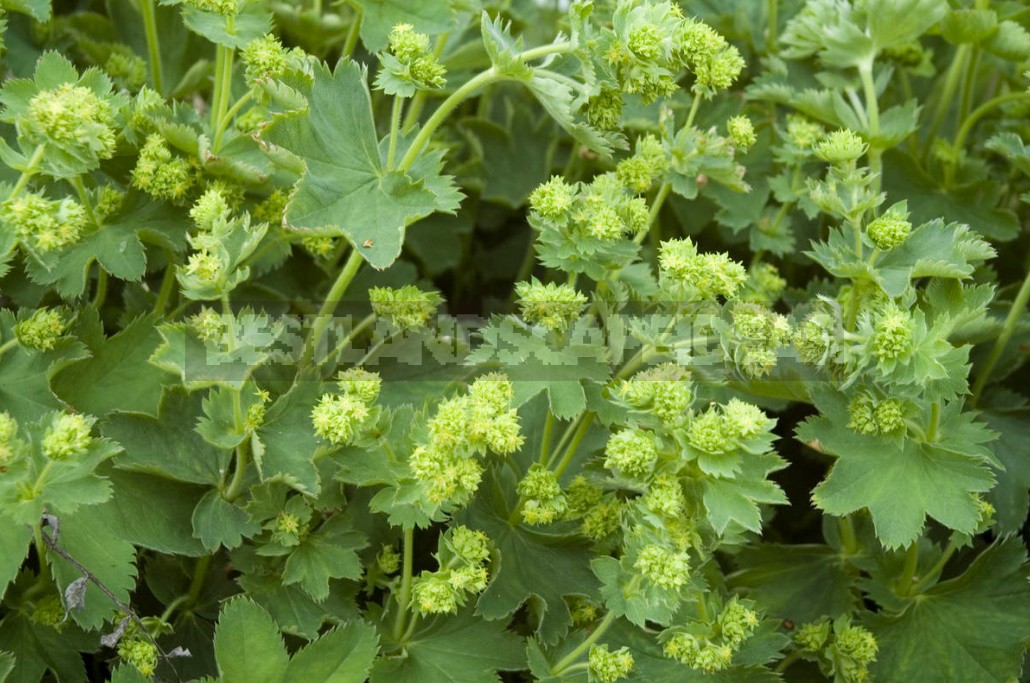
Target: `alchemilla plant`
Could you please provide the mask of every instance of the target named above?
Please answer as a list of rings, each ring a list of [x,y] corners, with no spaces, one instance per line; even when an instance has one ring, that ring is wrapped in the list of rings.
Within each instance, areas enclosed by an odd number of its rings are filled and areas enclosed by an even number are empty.
[[[1026,548],[1030,487],[1028,372],[1030,261],[1030,18],[1024,2],[975,0],[539,0],[158,0],[0,0],[3,42],[0,116],[0,681],[454,683],[1027,681],[1030,593]]]

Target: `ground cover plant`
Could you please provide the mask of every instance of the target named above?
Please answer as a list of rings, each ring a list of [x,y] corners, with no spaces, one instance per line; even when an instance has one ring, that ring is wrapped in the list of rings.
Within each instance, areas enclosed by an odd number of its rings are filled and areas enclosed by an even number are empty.
[[[1030,579],[1027,562],[1030,414],[1025,393],[1030,287],[1030,13],[1025,3],[1000,0],[573,0],[303,0],[1,0],[4,78],[0,102],[0,682],[148,681],[469,683],[508,682],[1022,681],[1030,637]]]

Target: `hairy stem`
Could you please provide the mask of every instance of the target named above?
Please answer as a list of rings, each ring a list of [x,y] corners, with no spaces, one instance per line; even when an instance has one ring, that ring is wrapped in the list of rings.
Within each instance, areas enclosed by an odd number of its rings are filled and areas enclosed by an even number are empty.
[[[419,90],[414,96],[404,117],[402,129],[405,132],[411,131],[418,122],[425,104],[426,99],[428,95],[428,91],[424,90]],[[434,48],[433,55],[438,61],[442,55],[447,43],[449,37],[449,33],[443,33],[438,36]]]
[[[300,365],[306,365],[310,363],[313,357],[315,349],[321,340],[330,321],[330,316],[338,304],[341,297],[359,270],[364,258],[355,247],[338,275],[320,308],[305,345]]]
[[[414,528],[406,526],[403,530],[403,571],[399,593],[396,597],[397,601],[397,611],[395,617],[393,632],[394,637],[399,639],[404,631],[410,598],[413,568],[413,544]]]
[[[583,642],[551,668],[550,673],[555,676],[559,676],[578,660],[584,654],[585,654],[596,641],[601,638],[608,629],[614,623],[615,617],[614,612],[608,612],[604,618],[587,638]]]
[[[163,96],[163,68],[161,58],[154,0],[140,0],[140,11],[142,16],[148,52],[148,56],[151,78],[151,83],[156,91]]]
[[[400,134],[400,128],[401,114],[404,104],[404,100],[399,96],[394,96],[393,98],[389,138],[389,143],[386,164],[387,171],[393,170],[394,161],[397,145],[397,141]]]
[[[1028,271],[1005,320],[1001,331],[998,335],[991,351],[978,373],[972,389],[971,407],[975,408],[982,396],[984,388],[1004,350],[1010,341],[1016,329],[1019,319],[1026,308],[1030,295],[1030,269]]]
[[[363,21],[363,9],[360,7],[354,7],[354,12],[348,32],[343,46],[341,52],[341,57],[351,57],[358,43],[361,26]]]

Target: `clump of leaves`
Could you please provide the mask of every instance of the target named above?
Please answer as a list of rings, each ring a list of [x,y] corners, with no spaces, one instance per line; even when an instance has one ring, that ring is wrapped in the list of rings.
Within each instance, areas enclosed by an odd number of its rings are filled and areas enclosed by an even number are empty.
[[[902,0],[462,2],[123,0],[82,5],[0,1],[6,73],[0,103],[0,681],[281,680],[484,682],[1021,680],[1030,625],[1025,532],[1030,503],[1025,382],[1030,288],[1022,227],[1030,217],[1028,19],[1015,3]]]

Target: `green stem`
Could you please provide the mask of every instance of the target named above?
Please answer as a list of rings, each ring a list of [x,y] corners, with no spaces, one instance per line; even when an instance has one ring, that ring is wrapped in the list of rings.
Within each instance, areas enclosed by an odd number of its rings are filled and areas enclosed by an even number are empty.
[[[978,373],[972,389],[971,407],[975,408],[982,396],[983,391],[994,368],[1012,337],[1016,329],[1020,317],[1026,308],[1030,295],[1030,271],[1029,269],[1014,300],[1000,332],[990,353]]]
[[[934,116],[929,127],[923,154],[924,158],[928,155],[936,138],[948,109],[953,101],[970,48],[969,44],[962,44],[956,51],[954,59],[948,71],[944,85],[940,92],[940,96]]]
[[[198,560],[193,571],[193,577],[188,592],[189,599],[187,603],[191,606],[195,605],[199,599],[210,563],[212,559],[210,555],[202,555]]]
[[[859,547],[852,520],[849,516],[845,516],[839,519],[838,528],[845,553],[850,556],[857,554]]]
[[[357,45],[358,40],[363,19],[363,9],[360,7],[355,7],[352,19],[341,53],[341,57],[350,57],[353,53]]]
[[[94,296],[91,303],[94,308],[98,310],[102,307],[106,298],[109,278],[107,273],[98,261],[97,264],[97,282]]]
[[[546,464],[549,458],[551,441],[554,423],[554,417],[552,412],[548,410],[546,415],[543,433],[541,441],[539,463]]]
[[[562,458],[557,465],[554,471],[556,477],[560,478],[564,473],[570,464],[580,445],[591,427],[594,415],[591,411],[587,411],[584,415],[583,421],[573,437]]]
[[[168,620],[177,608],[181,605],[188,602],[191,596],[187,593],[179,596],[167,605],[165,609],[159,617],[159,621],[163,623],[168,623]]]
[[[774,669],[774,673],[782,673],[801,658],[801,654],[797,651],[793,651],[787,655],[784,659],[780,661]]]
[[[648,230],[638,233],[634,238],[635,244],[641,244],[647,235],[654,229],[659,213],[671,190],[671,185],[667,182],[663,182],[660,186],[652,202],[651,208],[648,217]]]
[[[100,223],[97,218],[90,199],[83,182],[81,176],[75,176],[69,180],[85,210],[90,221],[93,225],[99,227]]]
[[[159,43],[154,0],[140,0],[140,9],[142,16],[147,44],[152,85],[159,94],[163,94],[163,71]]]
[[[918,567],[919,550],[917,541],[913,541],[907,549],[901,575],[898,580],[897,585],[897,594],[902,597],[910,595],[915,574]]]
[[[0,356],[1,356],[11,349],[17,346],[18,342],[17,338],[13,338],[0,345]]]
[[[925,435],[926,442],[931,443],[936,443],[940,417],[940,401],[936,401],[932,403],[931,408],[930,422]]]
[[[212,128],[216,133],[216,139],[212,144],[212,152],[218,152],[220,144],[220,137],[217,133],[226,115],[229,105],[229,100],[231,96],[232,74],[234,55],[234,48],[221,45],[217,45],[216,50],[215,82],[210,123]],[[227,30],[232,33],[234,26],[233,16],[228,16],[227,21]]]
[[[372,324],[377,319],[374,313],[363,318],[331,352],[326,357],[325,362],[330,362],[348,345],[360,334]]]
[[[7,201],[17,197],[37,171],[38,166],[44,155],[46,145],[44,143],[37,145],[26,167],[7,197]]]
[[[878,100],[873,73],[873,61],[870,60],[859,65],[859,72],[863,87],[865,102],[869,123],[870,144],[868,154],[868,161],[873,177],[874,190],[878,191],[881,185],[882,165],[882,151],[879,146],[880,121]]]
[[[545,463],[549,468],[553,462],[554,457],[559,453],[563,451],[569,441],[578,428],[579,424],[584,418],[587,413],[583,413],[566,428],[559,440],[559,442]]]
[[[551,668],[550,673],[554,676],[560,676],[567,668],[575,663],[581,656],[587,652],[590,648],[608,629],[614,623],[615,617],[615,613],[610,611],[587,638],[583,642]]]
[[[405,527],[403,531],[403,570],[400,591],[397,596],[397,611],[394,622],[393,633],[394,637],[399,639],[404,630],[410,597],[412,579],[413,557],[413,539],[414,531],[413,527]]]
[[[766,40],[767,53],[771,54],[775,52],[777,39],[778,5],[781,0],[767,0],[767,12],[768,22]]]
[[[410,145],[397,167],[401,171],[407,171],[415,162],[435,131],[458,106],[479,89],[493,83],[508,80],[512,77],[499,72],[492,67],[475,76],[457,89],[441,103],[426,122]],[[554,54],[561,54],[572,50],[571,44],[562,43],[543,46],[522,52],[516,59],[525,62]]]
[[[220,149],[225,131],[227,130],[229,124],[240,109],[252,100],[255,94],[253,88],[238,99],[219,121],[213,142],[213,149]]]
[[[939,577],[947,563],[956,551],[957,547],[954,541],[949,541],[948,545],[940,558],[912,588],[910,594],[919,594],[925,590],[929,585]]]
[[[419,90],[413,97],[403,121],[402,130],[408,132],[417,124],[422,112],[428,93],[426,90]],[[449,37],[449,33],[443,33],[438,36],[434,47],[433,56],[438,60],[440,59],[446,46]]]
[[[397,141],[400,134],[400,129],[401,113],[403,109],[404,99],[398,96],[394,96],[393,100],[391,118],[388,149],[386,165],[387,172],[392,170],[397,146]]]
[[[33,526],[34,543],[35,545],[40,572],[40,576],[45,576],[47,568],[47,549],[42,536],[42,521],[37,521]]]
[[[1015,100],[1024,99],[1030,97],[1030,92],[1021,91],[1000,95],[989,100],[975,110],[964,120],[955,137],[953,144],[956,151],[961,151],[965,146],[967,138],[977,123],[994,109],[1005,103]],[[951,162],[946,169],[947,177],[953,180],[955,163]]]
[[[235,448],[235,466],[233,476],[223,496],[228,501],[233,501],[240,495],[249,459],[249,444],[250,438],[249,435]]]
[[[355,246],[332,286],[318,313],[310,334],[305,344],[301,364],[306,366],[312,360],[315,349],[325,332],[330,320],[330,314],[334,311],[342,296],[362,265],[363,258]]]
[[[167,266],[163,275],[162,282],[158,293],[154,308],[154,312],[161,315],[165,312],[176,282],[176,267],[174,263],[172,255],[168,252],[169,265]]]
[[[700,104],[702,98],[696,94],[693,99],[684,128],[688,128],[692,126],[698,112]]]

